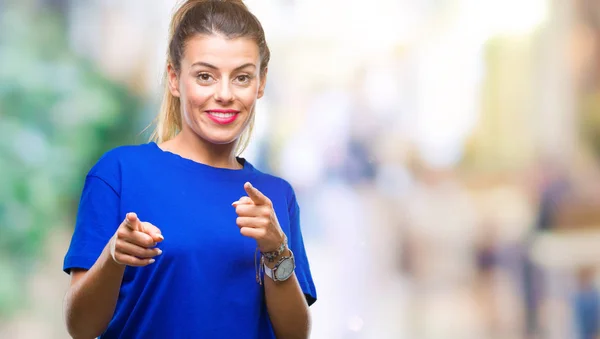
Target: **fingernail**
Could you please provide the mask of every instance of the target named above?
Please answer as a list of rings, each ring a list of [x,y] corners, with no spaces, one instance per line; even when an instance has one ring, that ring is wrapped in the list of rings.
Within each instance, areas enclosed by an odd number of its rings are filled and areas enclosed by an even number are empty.
[[[161,255],[163,251],[161,249],[157,249],[157,253],[159,253],[156,255]]]
[[[162,240],[164,240],[164,236],[163,235],[159,233],[159,234],[156,235]]]
[[[149,262],[149,264],[151,264],[155,262],[155,259],[150,259]]]

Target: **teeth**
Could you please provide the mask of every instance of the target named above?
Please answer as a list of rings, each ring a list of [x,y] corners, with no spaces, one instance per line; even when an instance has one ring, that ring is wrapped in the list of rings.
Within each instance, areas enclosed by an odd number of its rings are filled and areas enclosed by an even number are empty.
[[[220,118],[229,118],[234,116],[236,114],[234,113],[223,113],[213,112],[209,112],[210,115]]]

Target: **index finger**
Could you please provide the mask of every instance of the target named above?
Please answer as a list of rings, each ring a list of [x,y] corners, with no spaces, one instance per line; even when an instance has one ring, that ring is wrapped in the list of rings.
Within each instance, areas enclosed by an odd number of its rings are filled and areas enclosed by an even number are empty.
[[[129,213],[128,212],[124,221],[126,226],[130,229],[134,231],[139,231],[143,232],[144,228],[139,219],[136,213],[132,212]]]
[[[248,194],[248,195],[256,205],[267,205],[271,203],[271,201],[261,192],[253,186],[249,181],[244,184],[244,188]]]

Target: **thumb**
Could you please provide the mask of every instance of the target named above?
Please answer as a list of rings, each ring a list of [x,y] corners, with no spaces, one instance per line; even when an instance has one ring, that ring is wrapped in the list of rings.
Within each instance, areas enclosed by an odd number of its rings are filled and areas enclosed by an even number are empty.
[[[246,196],[242,197],[237,201],[232,204],[234,206],[245,204],[253,204],[253,203],[252,199]]]
[[[151,236],[155,242],[159,242],[163,240],[164,240],[164,238],[162,234],[160,229],[154,225],[148,222],[142,222],[143,228],[143,232]]]

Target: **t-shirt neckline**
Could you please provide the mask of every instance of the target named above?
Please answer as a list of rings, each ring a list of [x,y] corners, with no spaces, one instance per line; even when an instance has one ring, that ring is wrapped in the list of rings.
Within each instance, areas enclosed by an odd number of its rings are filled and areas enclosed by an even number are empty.
[[[183,157],[175,153],[161,149],[153,140],[147,144],[165,160],[176,165],[185,167],[192,170],[199,171],[208,172],[216,174],[231,175],[238,175],[247,174],[252,171],[253,167],[244,157],[236,157],[237,161],[243,166],[241,169],[234,169],[215,167],[186,158]]]

